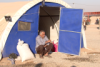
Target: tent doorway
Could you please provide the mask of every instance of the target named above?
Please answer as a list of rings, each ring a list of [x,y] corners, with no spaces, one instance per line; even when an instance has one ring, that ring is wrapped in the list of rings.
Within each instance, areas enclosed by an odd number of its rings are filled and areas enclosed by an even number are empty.
[[[49,39],[53,40],[57,40],[58,39],[59,25],[60,20],[59,22],[60,11],[60,7],[51,7],[43,6],[45,7],[40,7],[39,20],[39,28],[38,26],[39,30],[38,28],[39,31],[44,30],[45,32],[45,33]]]

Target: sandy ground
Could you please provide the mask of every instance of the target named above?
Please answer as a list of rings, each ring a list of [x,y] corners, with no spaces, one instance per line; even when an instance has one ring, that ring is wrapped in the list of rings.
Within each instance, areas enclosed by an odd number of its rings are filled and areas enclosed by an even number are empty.
[[[18,10],[29,2],[30,1],[23,1],[21,2],[12,2],[4,3],[0,2],[0,11],[1,9],[0,14],[0,18],[1,18],[7,14],[7,12],[10,16],[11,15],[15,14]]]
[[[0,67],[100,67],[100,50],[99,52],[100,48],[99,46],[100,42],[100,32],[98,28],[98,25],[88,25],[87,28],[86,32],[85,30],[86,35],[87,45],[89,49],[89,50],[87,49],[83,49],[85,48],[81,49],[81,51],[80,56],[72,56],[64,53],[56,52],[49,54],[53,57],[52,58],[44,57],[44,59],[40,59],[38,54],[36,54],[36,58],[35,58],[31,60],[25,61],[26,62],[17,61],[16,60],[15,65],[11,65],[11,63],[8,59],[7,61],[8,58],[3,58],[0,62]]]
[[[12,18],[13,16],[19,9],[31,1],[24,1],[22,2],[12,2],[4,3],[0,2],[0,40],[2,35],[2,34],[6,27],[8,23],[7,21],[6,23],[4,16],[6,15],[10,15]]]
[[[99,19],[100,17],[100,16],[91,16],[90,19],[91,20],[90,24],[95,24],[97,19]]]

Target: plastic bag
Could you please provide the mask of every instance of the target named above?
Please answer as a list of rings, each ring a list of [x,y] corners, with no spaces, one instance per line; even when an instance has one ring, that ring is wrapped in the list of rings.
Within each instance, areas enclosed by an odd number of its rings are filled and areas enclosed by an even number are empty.
[[[22,60],[22,62],[26,60],[33,59],[34,57],[34,56],[29,47],[27,43],[24,43],[24,41],[21,41],[20,38],[17,46],[17,48],[18,52]]]

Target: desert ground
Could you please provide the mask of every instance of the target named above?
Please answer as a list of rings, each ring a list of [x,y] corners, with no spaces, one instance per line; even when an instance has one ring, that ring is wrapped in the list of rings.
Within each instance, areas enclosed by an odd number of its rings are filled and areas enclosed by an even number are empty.
[[[0,11],[1,9],[0,14],[0,40],[2,35],[2,34],[8,23],[7,21],[6,23],[4,16],[8,15],[12,17],[13,17],[16,12],[22,7],[28,3],[29,3],[29,1],[26,1],[22,2],[10,2],[6,3],[2,2],[4,3],[0,2]]]
[[[80,55],[78,56],[69,55],[67,54],[58,52],[54,52],[50,54],[52,57],[53,58],[44,57],[44,59],[40,59],[38,54],[36,54],[36,57],[34,59],[28,60],[24,62],[22,62],[19,60],[15,61],[15,65],[13,65],[12,66],[11,61],[7,60],[9,58],[7,57],[8,58],[3,58],[0,62],[0,67],[100,67],[100,46],[99,48],[100,42],[100,31],[98,27],[100,26],[98,25],[87,25],[87,30],[85,31],[87,46],[89,48],[85,49],[87,48],[82,48],[80,52]],[[16,2],[14,3],[0,3],[0,10],[3,10],[1,11],[0,12],[0,36],[2,36],[2,32],[3,32],[5,28],[8,23],[8,22],[5,21],[4,17],[5,15],[9,15],[13,16],[16,12],[19,9],[24,5],[28,3],[29,2]]]

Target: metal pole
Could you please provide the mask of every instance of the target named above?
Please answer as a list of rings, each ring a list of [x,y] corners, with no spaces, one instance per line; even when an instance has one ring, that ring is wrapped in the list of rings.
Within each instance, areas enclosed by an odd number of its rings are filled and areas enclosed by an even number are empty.
[[[43,0],[42,3],[42,8],[45,4],[45,0]]]
[[[75,8],[75,3],[73,3],[73,8]]]

